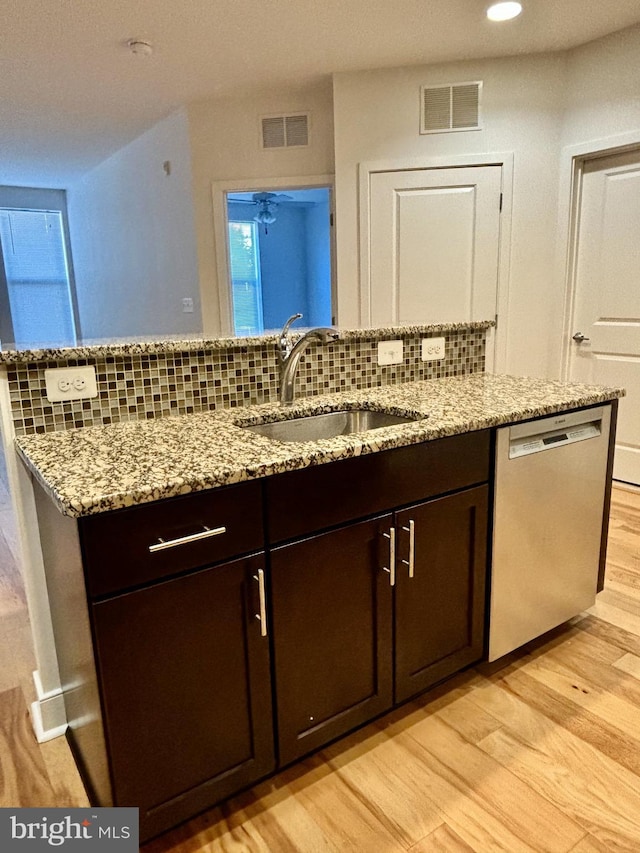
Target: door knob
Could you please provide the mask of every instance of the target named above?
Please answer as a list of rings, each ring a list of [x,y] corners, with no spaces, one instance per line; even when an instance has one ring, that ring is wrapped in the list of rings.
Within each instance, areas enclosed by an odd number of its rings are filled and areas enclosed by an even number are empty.
[[[583,342],[587,342],[591,340],[590,339],[580,332],[576,332],[573,336],[572,338],[575,342],[579,344]]]

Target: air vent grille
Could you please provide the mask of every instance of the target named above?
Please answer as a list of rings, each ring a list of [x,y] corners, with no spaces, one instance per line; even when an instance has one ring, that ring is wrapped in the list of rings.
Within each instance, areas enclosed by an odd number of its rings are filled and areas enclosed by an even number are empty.
[[[430,87],[421,87],[421,112],[420,133],[424,134],[468,130],[476,130],[481,128],[480,117],[480,96],[482,88],[482,82],[472,82],[450,85],[446,85]]]
[[[284,117],[262,118],[262,148],[276,148],[285,147],[285,130]]]
[[[308,114],[289,116],[285,117],[285,127],[286,143],[287,147],[295,146],[300,147],[308,145]]]
[[[299,147],[309,146],[309,113],[297,113],[285,115],[261,117],[261,137],[263,149]]]

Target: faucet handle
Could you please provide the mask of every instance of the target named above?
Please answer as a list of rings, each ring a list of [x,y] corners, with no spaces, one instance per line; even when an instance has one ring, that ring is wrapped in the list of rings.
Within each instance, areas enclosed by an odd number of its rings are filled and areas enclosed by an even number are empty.
[[[287,319],[280,334],[279,345],[279,353],[281,358],[286,358],[289,354],[291,347],[288,337],[289,329],[293,322],[303,317],[302,313],[296,313]]]

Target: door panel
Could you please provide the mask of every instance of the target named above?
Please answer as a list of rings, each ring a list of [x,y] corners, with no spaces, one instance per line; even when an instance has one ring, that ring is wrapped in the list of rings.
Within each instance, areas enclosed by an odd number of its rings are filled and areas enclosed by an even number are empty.
[[[388,575],[382,569],[389,545],[383,535],[391,527],[391,514],[376,519],[351,525],[275,549],[271,556],[273,627],[280,764],[286,764],[363,723],[390,707],[392,702],[391,663],[391,589]]]
[[[399,532],[398,567],[396,586],[395,657],[395,701],[401,702],[482,657],[483,648],[485,576],[486,572],[488,489],[482,486],[420,504],[397,514],[397,528]],[[411,520],[415,524],[414,577],[409,577],[409,541],[407,529]]]
[[[400,324],[431,323],[494,319],[497,297],[501,169],[498,165],[462,168],[406,170],[372,173],[370,177],[370,304],[372,325],[386,326]]]
[[[583,343],[572,343],[570,359],[570,378],[575,381],[626,387],[628,396],[620,402],[613,478],[640,484],[640,288],[637,283],[640,266],[640,152],[636,151],[595,159],[584,164],[576,253],[576,272],[573,332],[581,332],[587,338]]]
[[[396,190],[395,226],[398,239],[394,296],[397,322],[403,324],[415,322],[415,317],[428,310],[431,317],[443,317],[446,321],[453,320],[459,310],[466,319],[472,316],[474,227],[474,210],[477,199],[475,186],[445,188]],[[428,279],[434,283],[428,290],[429,298],[425,306],[425,270],[428,270]],[[457,228],[451,230],[451,222],[459,223]]]
[[[102,686],[106,733],[111,756],[115,805],[140,806],[141,830],[147,837],[210,805],[274,769],[268,637],[263,637],[254,613],[258,612],[257,585],[252,578],[264,564],[264,557],[253,557],[224,564],[92,605],[98,664]]]

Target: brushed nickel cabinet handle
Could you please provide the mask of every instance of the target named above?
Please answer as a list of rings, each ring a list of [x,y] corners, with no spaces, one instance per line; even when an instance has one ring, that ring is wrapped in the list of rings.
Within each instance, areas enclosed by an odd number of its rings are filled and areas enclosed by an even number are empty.
[[[254,616],[260,621],[261,634],[262,638],[267,636],[267,625],[266,602],[265,579],[264,569],[258,569],[258,574],[252,577],[258,582],[259,588],[259,613]]]
[[[408,561],[403,559],[402,563],[408,566],[408,576],[410,579],[414,578],[415,560],[415,524],[414,520],[409,520],[409,527],[403,526],[403,530],[409,533],[409,557]]]
[[[203,530],[199,532],[171,540],[166,541],[160,537],[157,543],[148,546],[149,553],[154,553],[216,536],[226,533],[226,527],[210,528],[204,526]]]
[[[394,588],[396,581],[396,532],[395,527],[391,527],[388,533],[384,533],[383,536],[389,540],[389,567],[383,567],[383,570],[390,575],[390,586]]]

